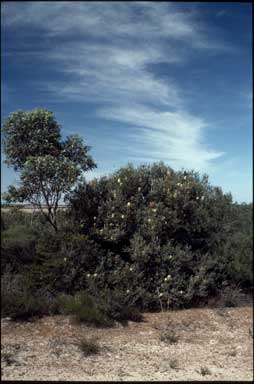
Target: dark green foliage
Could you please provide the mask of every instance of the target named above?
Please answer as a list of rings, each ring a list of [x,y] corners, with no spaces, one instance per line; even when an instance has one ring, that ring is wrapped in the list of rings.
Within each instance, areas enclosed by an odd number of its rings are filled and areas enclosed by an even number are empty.
[[[109,252],[103,259],[103,265],[97,266],[98,277],[95,282],[103,281],[99,288],[114,286],[115,276],[108,271],[115,268],[118,278],[118,290],[135,290],[136,280],[141,295],[135,303],[145,309],[158,307],[158,288],[161,300],[173,307],[189,306],[207,299],[211,295],[217,294],[223,281],[233,279],[234,271],[240,281],[251,279],[250,270],[252,244],[234,244],[238,247],[244,247],[246,255],[241,252],[244,262],[238,258],[233,261],[229,253],[224,250],[230,247],[229,238],[232,242],[232,234],[236,235],[234,206],[230,195],[224,195],[220,188],[210,186],[206,175],[201,178],[196,172],[176,172],[161,163],[150,166],[143,166],[135,169],[130,165],[121,169],[110,177],[92,181],[81,186],[68,197],[77,230],[81,233],[86,233]],[[126,282],[126,268],[133,270],[132,281]],[[248,273],[248,277],[243,274]]]
[[[83,233],[89,234],[94,232],[96,225],[98,225],[97,214],[98,207],[106,200],[107,190],[107,181],[104,177],[98,181],[99,182],[95,181],[90,184],[85,182],[81,184],[70,194],[66,196],[66,202],[69,202],[72,208],[71,215],[73,218],[77,230]]]
[[[128,303],[128,299],[124,298],[118,291],[109,292],[103,292],[98,295],[93,296],[82,291],[73,296],[67,295],[60,295],[57,299],[57,307],[59,311],[70,315],[74,315],[76,321],[100,327],[112,326],[115,321],[121,322],[126,325],[129,320],[137,322],[142,321],[142,315],[134,305],[132,306]]]
[[[60,126],[56,121],[53,113],[44,109],[37,109],[27,112],[20,111],[12,113],[4,122],[2,127],[3,137],[3,146],[6,157],[5,161],[8,165],[13,167],[15,171],[21,171],[20,180],[18,188],[12,185],[8,186],[8,192],[3,193],[3,198],[7,204],[28,202],[41,211],[42,214],[45,218],[56,231],[58,230],[57,213],[60,200],[69,192],[73,189],[74,185],[83,179],[83,173],[97,166],[89,155],[87,154],[91,148],[84,143],[82,138],[77,135],[68,136],[64,141],[61,141]],[[47,209],[42,209],[43,203]]]
[[[127,324],[129,320],[137,322],[142,321],[142,315],[136,307],[137,302],[135,299],[135,292],[134,294],[127,291],[123,291],[119,283],[119,287],[114,289],[106,289],[100,290],[99,295],[95,293],[95,296],[103,310],[109,318],[115,321],[121,322],[123,325]]]
[[[37,109],[26,112],[20,110],[11,114],[4,122],[2,127],[3,137],[3,146],[6,157],[6,163],[14,167],[15,170],[23,168],[28,158],[34,159],[39,157],[48,156],[52,157],[56,159],[61,157],[70,160],[75,164],[80,166],[84,171],[88,170],[96,166],[91,157],[87,155],[91,147],[84,145],[82,138],[77,135],[71,135],[61,142],[60,124],[56,121],[53,113],[45,109]]]
[[[209,184],[206,176],[201,179],[195,172],[186,173],[176,172],[162,164],[153,165],[136,169],[130,166],[121,169],[111,177],[93,181],[88,185],[81,187],[69,197],[73,213],[79,225],[80,229],[89,227],[92,234],[102,241],[107,241],[115,246],[129,244],[130,239],[135,235],[139,235],[146,241],[152,242],[158,237],[161,245],[171,240],[175,243],[191,246],[192,250],[201,249],[205,251],[209,249],[221,240],[221,236],[225,235],[224,227],[227,213],[230,208],[230,196],[224,195],[219,188],[212,188]],[[89,211],[89,218],[94,220],[93,224],[88,223],[87,210]]]
[[[59,138],[60,140],[60,126],[56,121],[52,112],[47,111],[43,109],[36,109],[36,110],[29,112],[18,111],[11,114],[5,121],[2,128],[4,149],[6,156],[6,161],[8,165],[14,166],[15,170],[22,167],[29,156],[36,156],[49,155],[58,156],[60,149]]]
[[[26,226],[30,224],[31,222],[31,217],[23,212],[21,211],[19,207],[14,207],[2,206],[1,217],[1,231],[4,231],[12,227],[12,226],[17,224]]]
[[[35,296],[27,292],[24,294],[16,296],[16,293],[11,293],[7,292],[2,294],[2,307],[3,315],[9,316],[13,320],[23,320],[21,321],[29,320],[35,317],[40,317],[40,316],[48,314],[47,303],[42,303],[40,295]]]
[[[125,323],[129,320],[142,321],[142,316],[139,311],[160,309],[160,305],[166,308],[180,308],[207,303],[211,296],[218,296],[224,286],[250,289],[253,285],[252,251],[253,247],[252,228],[253,205],[232,204],[231,195],[224,195],[220,188],[210,186],[207,176],[200,177],[196,172],[175,172],[161,163],[135,169],[131,166],[123,168],[111,176],[79,185],[68,197],[69,211],[57,213],[59,225],[57,234],[47,225],[42,215],[33,216],[12,211],[4,214],[2,229],[3,240],[2,244],[3,254],[2,261],[5,270],[25,273],[29,278],[29,283],[33,293],[44,289],[55,299],[60,294],[75,297],[78,292],[84,291],[87,302],[81,302],[71,298],[73,312],[78,312],[77,317],[89,323],[89,316],[98,320],[98,325],[108,319]],[[56,305],[51,311],[61,311],[61,306]]]
[[[59,232],[56,234],[51,232],[38,238],[36,249],[37,262],[30,269],[30,273],[38,286],[46,286],[54,295],[58,292],[63,292],[68,294],[72,294],[87,287],[87,273],[94,273],[103,258],[104,252],[99,245],[93,241],[88,239],[86,235],[75,235]]]
[[[35,254],[35,250],[37,239],[37,233],[35,228],[30,225],[26,224],[20,224],[18,221],[17,223],[7,227],[2,231],[1,252],[1,273],[4,273],[7,269],[11,270],[15,273],[23,269],[25,265],[30,264],[34,261]]]
[[[63,296],[59,298],[59,302],[60,306],[65,314],[74,315],[77,322],[81,323],[85,323],[89,325],[100,326],[108,326],[112,325],[112,323],[105,313],[101,310],[92,297],[88,295],[84,292],[80,292],[73,296]]]
[[[230,233],[224,246],[222,253],[227,255],[229,261],[230,259],[229,268],[229,275],[231,280],[236,284],[241,284],[244,288],[253,286],[253,204],[243,204],[239,205],[235,204],[233,206],[232,212]]]
[[[10,316],[12,320],[19,320],[21,321],[33,319],[35,317],[39,317],[43,315],[51,314],[51,298],[45,290],[32,291],[28,277],[24,275],[16,274],[12,274],[6,273],[1,279],[1,313],[2,317]]]

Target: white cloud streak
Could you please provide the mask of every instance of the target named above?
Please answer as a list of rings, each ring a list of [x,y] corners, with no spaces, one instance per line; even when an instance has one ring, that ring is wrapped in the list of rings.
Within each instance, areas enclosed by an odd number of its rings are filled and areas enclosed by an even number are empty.
[[[131,129],[128,138],[128,144],[119,142],[123,155],[128,153],[128,158],[143,161],[163,160],[176,168],[185,167],[203,171],[207,171],[214,160],[224,154],[208,148],[205,144],[205,131],[208,124],[202,118],[193,116],[185,109],[185,101],[181,95],[181,90],[175,81],[169,76],[166,80],[160,77],[160,71],[152,69],[152,65],[175,65],[188,59],[188,53],[199,52],[203,50],[222,50],[223,46],[207,38],[204,27],[196,19],[196,15],[183,10],[174,3],[132,2],[89,2],[49,2],[39,2],[35,3],[21,2],[21,4],[9,3],[4,6],[3,19],[6,27],[39,26],[43,30],[44,36],[54,42],[49,43],[49,49],[44,59],[57,66],[70,80],[62,82],[56,81],[45,86],[47,91],[65,100],[100,103],[103,107],[98,105],[96,115],[105,120],[119,121],[135,128],[135,135]]]

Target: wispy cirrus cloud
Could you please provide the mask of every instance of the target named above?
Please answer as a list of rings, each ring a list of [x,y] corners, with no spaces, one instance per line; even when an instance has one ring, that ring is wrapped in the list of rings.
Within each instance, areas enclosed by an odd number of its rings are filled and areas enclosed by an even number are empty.
[[[74,79],[70,83],[54,84],[47,85],[48,88],[55,91],[63,97],[68,97],[78,100],[89,100],[109,104],[122,102],[122,104],[137,102],[159,104],[166,106],[175,106],[181,103],[181,98],[176,85],[172,79],[166,83],[159,79],[146,69],[146,65],[154,63],[160,62],[161,52],[153,50],[144,50],[133,48],[131,49],[101,45],[87,44],[80,43],[73,46],[63,48],[61,52],[49,54],[48,60],[61,62],[63,71]]]
[[[211,161],[216,159],[223,155],[223,152],[216,152],[203,147],[203,137],[204,131],[207,125],[205,121],[180,110],[175,112],[163,111],[155,111],[145,107],[136,105],[135,107],[121,107],[113,109],[106,108],[99,111],[100,115],[105,118],[124,122],[139,127],[136,132],[131,134],[133,139],[132,146],[129,150],[136,159],[155,161],[161,161],[170,162],[171,166],[177,168],[185,167],[189,169],[193,168],[202,171],[206,171],[209,167]]]
[[[73,3],[65,2],[35,3],[9,3],[4,10],[4,24],[10,28],[18,25],[22,28],[27,26],[40,27],[42,37],[48,38],[47,52],[40,53],[38,45],[34,51],[29,46],[29,54],[54,65],[65,77],[63,81],[53,81],[49,84],[40,84],[40,87],[61,100],[74,100],[82,103],[93,102],[97,105],[94,115],[106,121],[117,121],[136,128],[134,134],[132,129],[127,136],[127,144],[119,140],[119,145],[130,160],[137,159],[144,161],[164,160],[176,168],[187,167],[207,171],[215,159],[219,158],[224,153],[209,148],[206,143],[206,129],[209,124],[203,119],[188,112],[181,88],[170,75],[170,66],[190,60],[194,53],[199,55],[208,50],[217,52],[228,48],[224,44],[208,38],[206,27],[200,22],[200,16],[195,9],[191,12],[173,3],[136,2],[132,3],[124,2],[77,2]],[[161,77],[157,67],[165,64],[169,72],[166,78]]]

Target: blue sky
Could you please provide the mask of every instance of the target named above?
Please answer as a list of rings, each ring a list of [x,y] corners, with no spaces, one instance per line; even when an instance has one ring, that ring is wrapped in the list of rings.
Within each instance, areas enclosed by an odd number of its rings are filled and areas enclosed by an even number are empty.
[[[109,173],[130,162],[136,165],[162,160],[174,169],[192,169],[209,175],[211,183],[222,187],[224,192],[231,192],[235,202],[252,202],[252,34],[251,3],[245,3],[123,2],[2,2],[2,24],[2,121],[12,112],[18,109],[31,110],[39,106],[53,111],[62,128],[63,135],[75,133],[80,134],[92,148],[91,153],[98,165],[97,169],[87,174],[88,179]],[[19,179],[17,175],[2,163],[2,190]]]

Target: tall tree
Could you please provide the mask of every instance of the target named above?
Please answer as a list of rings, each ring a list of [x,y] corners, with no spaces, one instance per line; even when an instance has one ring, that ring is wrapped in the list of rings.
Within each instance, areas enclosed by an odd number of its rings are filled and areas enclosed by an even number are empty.
[[[20,172],[20,182],[18,187],[11,185],[3,196],[7,203],[16,202],[28,202],[36,208],[40,209],[47,220],[54,228],[57,232],[58,227],[57,222],[57,213],[59,202],[67,192],[70,192],[77,182],[81,180],[85,172],[96,167],[92,157],[88,155],[90,147],[84,144],[82,138],[77,135],[68,136],[65,140],[61,140],[60,126],[55,119],[53,113],[43,109],[36,109],[29,112],[18,111],[11,114],[5,121],[2,127],[3,137],[3,146],[6,157],[5,162],[15,170]],[[46,212],[44,209],[46,205]]]

